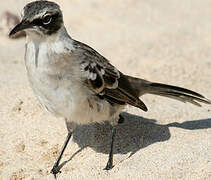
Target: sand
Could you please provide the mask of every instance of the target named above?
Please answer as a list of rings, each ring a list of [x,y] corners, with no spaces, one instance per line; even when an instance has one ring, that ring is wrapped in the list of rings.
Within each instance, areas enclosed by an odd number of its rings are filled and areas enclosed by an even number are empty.
[[[175,1],[169,0],[158,1],[154,0],[105,0],[101,1],[93,0],[80,1],[74,0],[57,0],[64,12],[65,24],[71,36],[90,45],[106,57],[124,73],[154,81],[185,87],[201,93],[211,100],[211,2],[207,0],[179,0]],[[123,114],[126,120],[119,128],[115,141],[114,156],[114,168],[108,172],[103,170],[107,162],[109,147],[111,127],[108,123],[97,125],[78,126],[62,160],[64,164],[62,171],[58,176],[57,180],[83,180],[88,179],[95,180],[104,179],[108,180],[165,179],[211,179],[211,106],[205,105],[201,108],[164,98],[146,94],[142,99],[150,110],[146,113],[132,107],[127,107]],[[0,180],[53,180],[53,176],[49,173],[67,134],[64,122],[43,111],[39,103],[34,96],[27,80],[26,72],[24,64],[24,38],[15,40],[10,39],[0,32],[0,143]],[[1,1],[0,14],[7,10],[19,14],[27,1],[22,0]]]

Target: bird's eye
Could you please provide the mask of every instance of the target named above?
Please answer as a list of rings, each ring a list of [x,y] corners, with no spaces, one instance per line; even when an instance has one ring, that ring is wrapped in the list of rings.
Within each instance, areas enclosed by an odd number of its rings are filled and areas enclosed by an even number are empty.
[[[51,22],[52,18],[48,13],[47,15],[45,15],[42,19],[43,24],[47,25],[48,24]]]

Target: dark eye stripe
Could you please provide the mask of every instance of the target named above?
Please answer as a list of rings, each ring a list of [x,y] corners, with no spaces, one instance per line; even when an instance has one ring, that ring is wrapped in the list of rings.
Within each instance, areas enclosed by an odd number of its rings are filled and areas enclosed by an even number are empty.
[[[34,19],[32,22],[33,25],[38,26],[42,26],[42,20],[40,19]]]
[[[60,14],[59,16],[59,13],[58,13],[51,15],[52,20],[51,21],[49,24],[43,24],[43,19],[41,18],[36,19],[32,21],[32,24],[36,26],[41,26],[45,27],[52,23],[53,21],[54,23],[56,19],[59,18]]]
[[[39,18],[32,21],[31,23],[33,26],[37,26],[42,27],[43,31],[42,29],[43,33],[50,35],[57,32],[60,28],[63,22],[63,19],[61,14],[59,13],[55,13],[57,14],[54,14],[50,16],[51,18],[51,22],[47,24],[44,24],[43,22],[43,18]]]

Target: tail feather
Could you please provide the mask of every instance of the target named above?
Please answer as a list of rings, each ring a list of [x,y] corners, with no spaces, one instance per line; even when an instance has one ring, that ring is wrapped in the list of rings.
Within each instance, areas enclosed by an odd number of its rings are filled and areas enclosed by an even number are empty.
[[[170,85],[158,83],[151,83],[150,87],[151,85],[151,87],[155,87],[163,89],[170,89],[177,92],[182,92],[187,94],[191,94],[196,96],[199,97],[204,98],[204,96],[196,92],[183,88]]]
[[[191,90],[175,86],[158,83],[155,83],[151,82],[141,79],[135,78],[128,76],[127,78],[131,83],[133,87],[139,96],[141,96],[144,94],[153,94],[167,97],[171,98],[184,102],[188,102],[198,106],[202,106],[198,103],[202,103],[211,104],[211,101],[200,94]]]
[[[194,100],[193,99],[192,97],[188,97],[188,95],[185,95],[185,96],[182,94],[178,96],[174,96],[176,95],[171,93],[167,94],[166,91],[164,94],[160,93],[159,95],[166,97],[172,98],[173,99],[178,100],[185,103],[188,102],[197,106],[201,107],[201,104],[200,104]]]
[[[211,104],[211,101],[207,99],[202,95],[196,92],[183,88],[169,85],[157,83],[151,83],[149,89],[150,89],[148,93],[152,94],[161,95],[159,96],[164,96],[179,100],[183,102],[188,102],[198,106],[202,106],[199,103],[199,102],[209,104]]]

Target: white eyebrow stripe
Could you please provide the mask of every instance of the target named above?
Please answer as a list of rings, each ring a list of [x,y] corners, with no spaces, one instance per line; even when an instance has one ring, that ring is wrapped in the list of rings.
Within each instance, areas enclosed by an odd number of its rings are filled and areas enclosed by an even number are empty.
[[[41,13],[34,16],[32,20],[40,18],[45,15],[46,12],[45,11]]]

